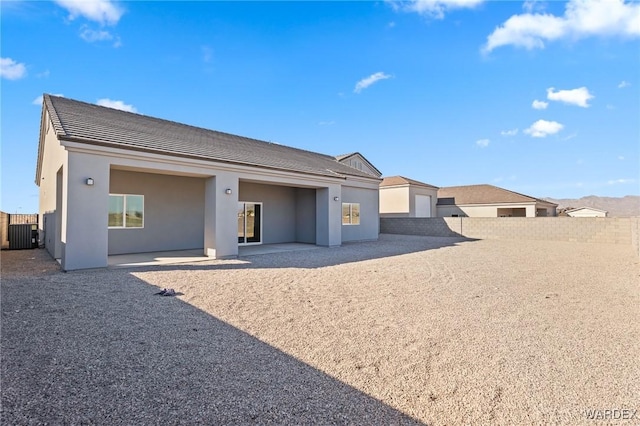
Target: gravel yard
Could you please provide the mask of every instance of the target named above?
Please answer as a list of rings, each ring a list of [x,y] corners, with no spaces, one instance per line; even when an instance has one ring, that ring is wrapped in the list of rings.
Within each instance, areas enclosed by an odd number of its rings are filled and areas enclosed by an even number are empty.
[[[2,251],[1,356],[2,424],[227,424],[231,423],[488,424],[594,424],[586,410],[639,410],[628,424],[640,423],[640,265],[630,246],[534,241],[467,241],[445,238],[382,235],[379,242],[348,244],[341,247],[253,256],[232,260],[131,269],[96,270],[62,273],[44,250]],[[180,295],[168,298],[153,294],[163,288],[174,288]]]

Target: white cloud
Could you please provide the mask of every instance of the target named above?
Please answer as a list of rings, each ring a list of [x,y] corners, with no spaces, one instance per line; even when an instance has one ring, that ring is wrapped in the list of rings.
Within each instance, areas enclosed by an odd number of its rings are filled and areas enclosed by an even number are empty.
[[[625,184],[635,183],[637,181],[634,179],[611,179],[613,180],[608,180],[607,183],[608,185]]]
[[[547,97],[549,100],[558,101],[579,106],[585,108],[589,107],[588,101],[594,98],[594,96],[590,94],[586,87],[581,87],[576,89],[568,90],[561,90],[555,91],[555,88],[551,87],[552,88],[547,89]]]
[[[87,42],[106,41],[112,40],[114,37],[111,33],[105,30],[93,30],[85,26],[81,27],[80,37]]]
[[[504,136],[513,136],[517,135],[517,134],[519,130],[516,128],[514,129],[513,129],[501,131],[501,135]]]
[[[43,102],[43,96],[41,95],[37,97],[32,101],[33,106],[34,105],[36,105],[41,106]],[[62,94],[53,94],[52,96],[60,97],[64,97],[64,95]]]
[[[575,40],[591,36],[611,37],[615,36],[629,38],[640,37],[640,4],[623,0],[570,0],[566,5],[564,15],[559,17],[551,14],[529,13],[512,16],[487,37],[487,41],[482,50],[487,53],[499,47],[511,45],[528,49],[545,48],[545,43],[565,38]]]
[[[110,32],[103,29],[97,30],[90,29],[87,25],[83,25],[80,29],[80,37],[84,40],[90,43],[96,42],[111,41],[113,40],[113,47],[117,48],[122,45],[121,40],[119,36],[115,36]]]
[[[531,135],[532,137],[541,138],[557,133],[562,130],[564,126],[558,122],[552,121],[543,120],[539,120],[534,123],[528,128],[524,130],[524,133]]]
[[[137,112],[136,108],[132,105],[126,104],[122,101],[118,100],[113,100],[106,98],[102,98],[104,99],[100,99],[95,103],[98,105],[107,107],[124,111],[131,112]]]
[[[623,81],[620,82],[617,87],[621,89],[627,87],[629,87],[631,84],[628,82],[623,80]]]
[[[626,159],[625,158],[624,156],[618,156],[618,158],[617,156],[618,160],[622,161]]]
[[[476,145],[482,148],[483,148],[487,147],[490,143],[490,140],[488,139],[481,139],[476,141]]]
[[[484,0],[415,0],[403,1],[387,0],[395,10],[401,10],[407,12],[414,12],[427,17],[435,19],[443,19],[445,12],[456,9],[469,8],[473,8],[484,2]]]
[[[329,121],[320,121],[318,124],[318,125],[323,126],[330,126],[335,124],[335,121],[331,120]]]
[[[541,2],[537,0],[526,0],[523,4],[523,9],[530,13],[537,11],[539,12],[544,10],[546,8],[546,4]]]
[[[80,16],[103,25],[116,25],[125,11],[120,6],[109,0],[54,0],[57,4],[65,9],[69,12],[69,19],[72,20]]]
[[[17,62],[10,58],[0,58],[0,77],[5,78],[11,80],[16,80],[25,77],[27,72],[25,64]]]
[[[382,72],[378,72],[368,77],[364,78],[357,82],[354,89],[354,93],[360,93],[364,89],[370,86],[378,81],[390,78],[392,77]]]
[[[548,102],[536,100],[535,99],[532,103],[532,108],[540,110],[545,109],[548,107]]]

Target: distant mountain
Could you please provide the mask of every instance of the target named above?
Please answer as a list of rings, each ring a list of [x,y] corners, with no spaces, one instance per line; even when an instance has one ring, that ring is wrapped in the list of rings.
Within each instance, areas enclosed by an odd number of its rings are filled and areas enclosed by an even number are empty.
[[[610,217],[619,217],[640,216],[640,196],[630,195],[623,197],[610,197],[588,196],[577,199],[563,199],[543,198],[546,200],[558,204],[558,210],[568,208],[591,207],[608,211]]]

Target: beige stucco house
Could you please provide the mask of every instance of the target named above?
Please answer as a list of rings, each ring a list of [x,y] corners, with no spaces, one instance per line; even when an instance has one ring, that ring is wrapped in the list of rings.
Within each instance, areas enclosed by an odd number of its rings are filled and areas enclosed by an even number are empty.
[[[65,270],[106,267],[109,255],[200,248],[204,254],[213,258],[237,257],[239,246],[251,244],[299,242],[335,247],[347,241],[376,240],[379,228],[379,178],[365,162],[360,169],[347,163],[362,156],[357,153],[341,158],[196,127],[45,94],[43,98],[36,177],[40,192],[40,241]]]
[[[436,209],[437,195],[438,187],[401,176],[393,176],[391,177],[385,177],[380,184],[380,217],[436,217]]]
[[[572,217],[607,217],[609,212],[591,207],[580,207],[572,209],[564,211],[566,215]]]
[[[556,216],[557,204],[487,184],[447,187],[438,189],[437,212],[437,217],[523,217]]]

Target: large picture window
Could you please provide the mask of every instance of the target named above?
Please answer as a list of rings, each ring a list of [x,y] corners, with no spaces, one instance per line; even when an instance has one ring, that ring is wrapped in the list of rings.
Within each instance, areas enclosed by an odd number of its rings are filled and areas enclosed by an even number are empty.
[[[109,205],[108,228],[144,228],[144,195],[115,194],[109,194]]]
[[[342,225],[360,225],[360,203],[342,203]]]

